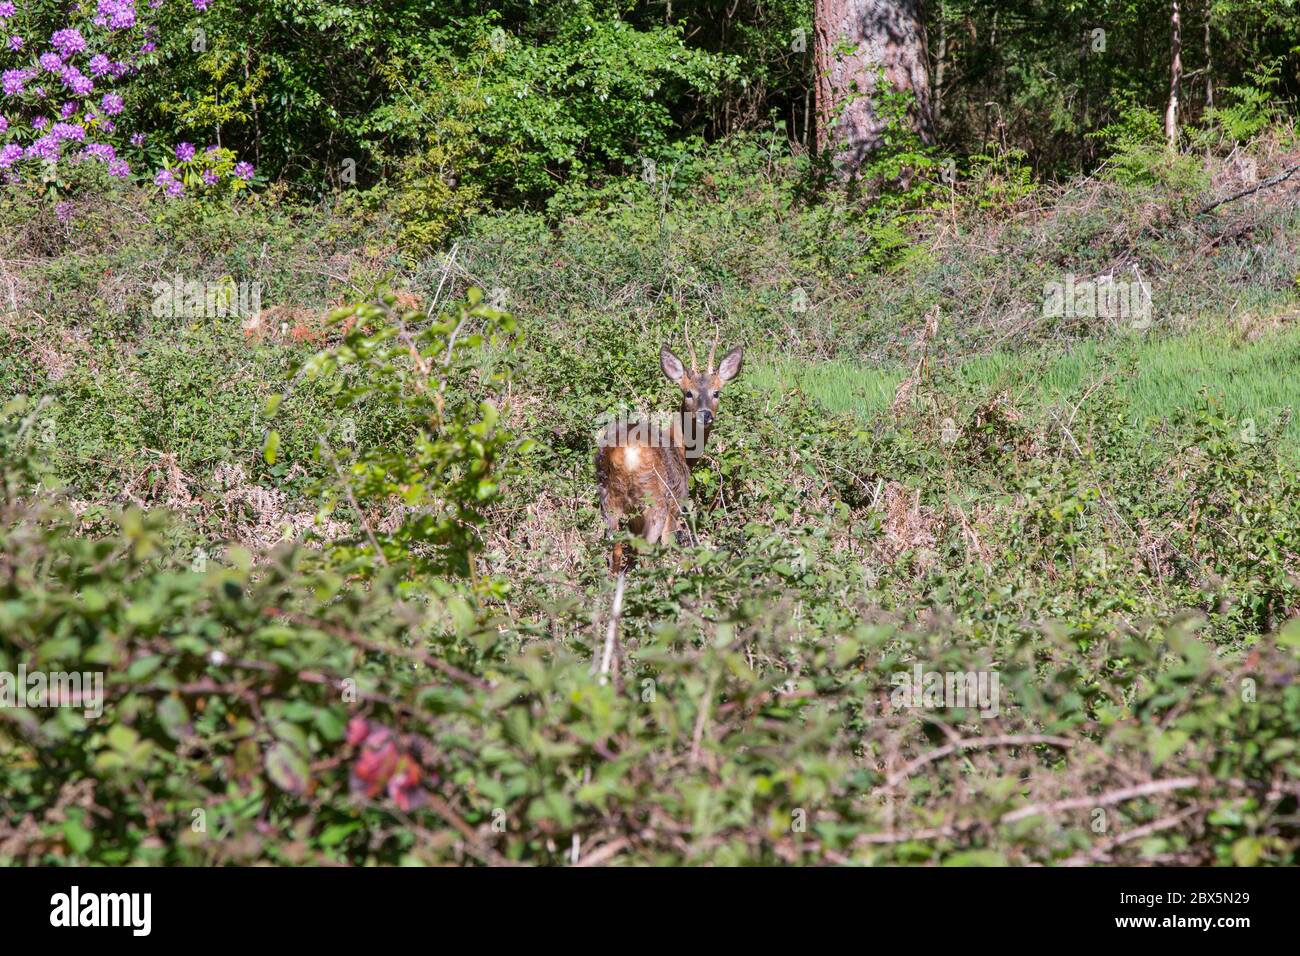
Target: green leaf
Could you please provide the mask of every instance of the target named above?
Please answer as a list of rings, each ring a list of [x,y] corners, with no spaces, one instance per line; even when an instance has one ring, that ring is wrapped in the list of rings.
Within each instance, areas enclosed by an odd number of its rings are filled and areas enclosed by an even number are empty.
[[[1296,649],[1300,649],[1300,616],[1288,622],[1279,633],[1277,637],[1277,643],[1281,646]]]
[[[109,745],[115,750],[122,753],[127,753],[135,747],[139,740],[139,735],[133,728],[120,724],[115,724],[107,733],[106,738]]]
[[[279,741],[267,751],[265,761],[266,772],[270,778],[281,790],[299,796],[306,793],[310,778],[310,771],[306,760],[289,744]]]
[[[1149,748],[1154,766],[1159,767],[1180,750],[1190,740],[1190,735],[1183,731],[1175,730],[1152,733],[1149,743]]]
[[[321,847],[332,847],[341,843],[351,834],[361,827],[361,823],[356,821],[345,823],[333,824],[325,828],[318,840]]]
[[[150,655],[133,661],[128,668],[126,674],[129,680],[138,682],[146,679],[158,670],[164,659],[161,655]]]
[[[157,710],[159,721],[167,735],[178,742],[185,734],[185,730],[189,721],[189,713],[184,703],[179,698],[168,696],[159,703]]]
[[[1270,742],[1263,752],[1263,761],[1271,763],[1297,752],[1297,742],[1290,738],[1279,738]]]
[[[321,708],[315,711],[314,724],[324,739],[331,741],[338,741],[343,739],[346,733],[346,719],[331,708]]]
[[[1253,837],[1243,837],[1232,845],[1231,853],[1235,866],[1249,867],[1257,865],[1264,853],[1264,845],[1262,841]]]
[[[89,850],[93,843],[93,836],[82,824],[80,817],[69,816],[64,822],[62,829],[69,846],[74,852],[84,855]]]
[[[972,850],[954,854],[944,859],[942,865],[946,867],[1004,867],[1008,865],[1006,858],[996,851],[984,849],[985,850]]]
[[[278,431],[272,430],[267,433],[264,444],[263,455],[265,462],[269,465],[275,464],[280,444],[280,438]]]

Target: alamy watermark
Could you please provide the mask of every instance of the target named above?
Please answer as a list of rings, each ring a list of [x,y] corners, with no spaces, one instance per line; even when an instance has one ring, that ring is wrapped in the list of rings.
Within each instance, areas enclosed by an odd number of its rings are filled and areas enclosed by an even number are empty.
[[[1151,298],[1149,286],[1141,280],[1119,281],[1110,276],[1079,280],[1072,274],[1066,274],[1063,281],[1052,281],[1044,284],[1043,301],[1043,317],[1100,318],[1128,320],[1133,328],[1144,329],[1151,325]]]
[[[131,929],[134,937],[150,936],[152,894],[136,892],[129,893],[81,892],[79,885],[72,885],[69,893],[55,893],[50,900],[51,910],[49,921],[52,927],[121,927]]]
[[[996,671],[980,671],[958,672],[927,671],[917,662],[911,671],[897,672],[891,675],[891,707],[895,709],[913,708],[922,709],[956,709],[977,708],[982,718],[997,717],[1000,711],[999,675]]]
[[[153,295],[152,314],[158,318],[218,318],[233,317],[247,319],[261,312],[262,287],[260,282],[239,282],[229,279],[214,282],[188,279],[177,273],[171,280],[160,280],[152,284],[151,289]]]
[[[31,708],[64,707],[81,708],[86,719],[94,719],[102,715],[104,702],[104,676],[102,671],[87,672],[39,671],[27,672],[25,665],[20,664],[16,673],[0,670],[0,708]]]

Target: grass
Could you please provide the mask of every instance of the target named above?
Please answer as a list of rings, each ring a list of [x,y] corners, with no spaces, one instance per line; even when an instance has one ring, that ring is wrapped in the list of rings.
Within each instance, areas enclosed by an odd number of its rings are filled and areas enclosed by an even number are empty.
[[[1135,423],[1168,419],[1177,411],[1192,407],[1202,389],[1222,397],[1225,412],[1234,417],[1255,419],[1261,427],[1285,413],[1289,418],[1285,433],[1289,444],[1300,442],[1300,421],[1289,414],[1300,402],[1300,329],[1288,328],[1245,341],[1222,329],[1168,338],[1071,342],[1060,352],[997,352],[943,365],[935,372],[949,387],[976,396],[1006,392],[1017,406],[1033,412],[1064,402],[1079,402],[1090,388],[1102,382],[1112,383]],[[751,381],[761,389],[786,391],[796,387],[829,411],[869,420],[888,409],[898,386],[910,371],[899,365],[879,367],[841,359],[809,363],[771,356],[751,364]]]

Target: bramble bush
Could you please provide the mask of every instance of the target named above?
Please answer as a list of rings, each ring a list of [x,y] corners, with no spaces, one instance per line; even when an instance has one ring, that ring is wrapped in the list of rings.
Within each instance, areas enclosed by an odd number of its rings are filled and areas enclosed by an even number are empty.
[[[509,373],[520,345],[510,319],[476,298],[433,314],[392,297],[339,310],[334,340],[307,363],[271,414],[287,417],[309,373],[348,411],[370,402],[378,427],[337,458],[320,487],[324,512],[348,529],[252,553],[233,546],[201,568],[174,547],[164,514],[122,510],[90,534],[55,496],[31,494],[41,468],[29,403],[4,410],[5,501],[0,530],[0,669],[101,670],[107,675],[104,715],[90,720],[75,709],[0,709],[0,790],[9,796],[0,860],[32,863],[445,862],[933,862],[951,865],[1116,860],[1293,864],[1300,641],[1294,623],[1264,634],[1255,599],[1213,603],[1189,617],[1176,589],[1204,585],[1188,568],[1163,572],[1187,585],[1152,595],[1160,572],[1131,566],[1166,531],[1242,593],[1292,605],[1286,546],[1260,548],[1281,529],[1296,527],[1297,478],[1266,432],[1240,457],[1240,426],[1206,409],[1158,450],[1115,438],[1106,401],[1073,424],[1083,456],[1053,458],[1040,444],[1061,435],[1026,423],[996,425],[985,401],[948,409],[949,396],[927,385],[891,425],[867,432],[788,395],[775,401],[743,387],[729,401],[693,491],[696,546],[642,556],[627,594],[618,667],[608,683],[592,671],[609,591],[584,579],[600,574],[599,548],[560,594],[549,587],[546,549],[514,546],[547,527],[533,508],[586,479],[564,454],[516,444],[508,429],[527,399]],[[996,714],[912,708],[895,700],[896,674],[925,670],[999,673],[1003,690]],[[992,482],[1011,455],[1020,461],[1006,510],[972,513],[967,528],[931,483],[936,471]],[[1259,541],[1248,552],[1184,524],[1174,494],[1219,524],[1233,512]],[[1170,491],[1130,505],[1147,456],[1166,460]],[[1120,533],[1106,501],[1143,528],[1143,543],[1083,531],[1097,522]],[[944,443],[932,421],[939,413],[959,420],[958,441]],[[1245,515],[1242,503],[1273,500],[1273,517]],[[545,435],[546,419],[524,418],[524,433]],[[273,460],[281,447],[268,431],[263,453]]]

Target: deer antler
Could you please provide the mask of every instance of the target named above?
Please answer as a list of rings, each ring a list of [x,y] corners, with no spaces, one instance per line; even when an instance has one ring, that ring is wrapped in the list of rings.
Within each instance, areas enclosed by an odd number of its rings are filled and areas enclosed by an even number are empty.
[[[715,336],[710,351],[708,362],[707,371],[710,375],[714,370],[714,363],[717,345],[719,344],[720,330],[715,327]]]
[[[692,372],[697,371],[699,365],[691,338],[689,315],[685,321],[685,334],[686,344],[690,354]]]

